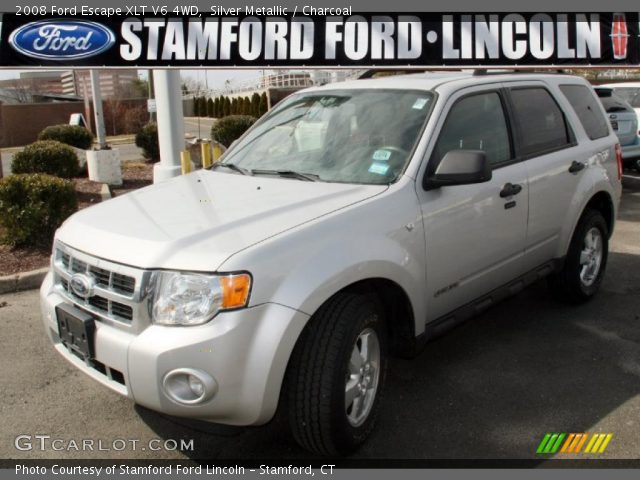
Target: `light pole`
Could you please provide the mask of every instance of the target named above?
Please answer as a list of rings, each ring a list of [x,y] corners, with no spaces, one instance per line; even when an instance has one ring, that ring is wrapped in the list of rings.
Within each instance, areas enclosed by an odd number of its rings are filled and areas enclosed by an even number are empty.
[[[97,141],[100,149],[101,150],[106,148],[106,135],[104,121],[99,73],[96,69],[90,70],[90,74],[92,93],[92,97],[94,109],[94,115],[96,130]]]
[[[163,181],[181,174],[181,163],[180,152],[184,150],[184,125],[180,75],[178,70],[163,69],[153,71],[154,83],[156,98],[158,134],[159,139],[160,161],[154,167],[154,184]]]

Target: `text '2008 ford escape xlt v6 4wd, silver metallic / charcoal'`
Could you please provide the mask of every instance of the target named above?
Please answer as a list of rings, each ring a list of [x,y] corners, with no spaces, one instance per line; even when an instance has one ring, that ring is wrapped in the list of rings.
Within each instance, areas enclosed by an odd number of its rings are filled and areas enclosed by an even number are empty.
[[[621,191],[621,159],[617,139],[592,88],[581,77],[547,74],[501,74],[433,73],[360,80],[304,90],[288,97],[251,128],[211,170],[201,170],[130,193],[72,215],[56,233],[51,269],[41,289],[44,324],[56,349],[71,363],[96,380],[141,405],[166,414],[234,425],[261,425],[271,420],[280,402],[285,405],[294,437],[307,449],[329,455],[347,453],[364,441],[376,422],[388,355],[413,355],[429,339],[540,278],[548,276],[553,293],[571,302],[585,302],[597,292],[602,280]]]

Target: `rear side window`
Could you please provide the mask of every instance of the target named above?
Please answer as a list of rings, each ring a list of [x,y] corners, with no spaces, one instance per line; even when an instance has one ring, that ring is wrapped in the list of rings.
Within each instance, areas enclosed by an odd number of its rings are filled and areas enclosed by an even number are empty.
[[[514,116],[519,133],[520,143],[520,156],[531,156],[537,154],[542,154],[568,146],[571,142],[571,136],[563,113],[551,95],[546,89],[538,87],[512,89],[510,93],[513,105]]]
[[[495,92],[487,92],[464,97],[456,102],[451,109],[446,119],[440,134],[432,156],[436,166],[445,154],[453,150],[480,150],[484,151],[490,163],[495,165],[512,159],[509,133],[502,103],[499,95]]]
[[[583,85],[563,85],[559,87],[573,108],[588,136],[592,140],[605,137],[609,134],[609,130],[606,119],[597,103],[598,101],[589,89]]]

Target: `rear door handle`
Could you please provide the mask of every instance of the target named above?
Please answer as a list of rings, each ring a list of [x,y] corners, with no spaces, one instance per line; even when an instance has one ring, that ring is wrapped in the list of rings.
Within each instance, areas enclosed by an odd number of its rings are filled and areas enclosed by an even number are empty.
[[[586,166],[583,162],[573,161],[568,170],[571,173],[575,173],[579,172],[585,168]]]
[[[506,183],[500,192],[500,197],[502,198],[506,198],[511,196],[516,195],[522,191],[522,186],[518,184]]]

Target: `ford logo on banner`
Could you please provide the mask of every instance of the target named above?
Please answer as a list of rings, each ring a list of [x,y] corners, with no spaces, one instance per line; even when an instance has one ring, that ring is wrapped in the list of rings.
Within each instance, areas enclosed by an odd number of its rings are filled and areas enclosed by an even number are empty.
[[[15,50],[29,57],[46,60],[63,61],[88,58],[99,54],[109,49],[115,43],[115,37],[112,31],[104,26],[94,22],[69,20],[43,20],[29,23],[18,28],[12,32],[8,41]]]

